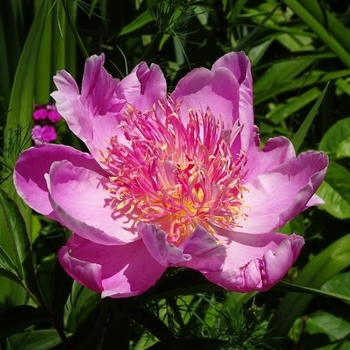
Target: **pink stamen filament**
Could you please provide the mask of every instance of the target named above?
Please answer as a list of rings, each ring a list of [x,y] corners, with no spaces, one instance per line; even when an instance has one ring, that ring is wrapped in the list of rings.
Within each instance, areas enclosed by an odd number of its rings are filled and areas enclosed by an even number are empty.
[[[244,188],[241,183],[242,172],[245,162],[245,155],[241,154],[236,160],[231,154],[230,146],[224,136],[225,130],[221,118],[213,116],[209,109],[204,113],[190,110],[186,116],[187,122],[182,121],[179,108],[170,101],[156,106],[143,114],[128,104],[121,126],[128,144],[119,143],[117,136],[111,137],[106,151],[101,152],[101,160],[112,174],[108,191],[112,199],[112,204],[116,211],[129,207],[129,213],[135,209],[139,212],[138,219],[148,223],[156,224],[167,233],[168,242],[178,245],[191,234],[197,225],[201,225],[210,232],[214,232],[213,225],[228,229],[235,227],[237,218],[243,215],[243,194]]]

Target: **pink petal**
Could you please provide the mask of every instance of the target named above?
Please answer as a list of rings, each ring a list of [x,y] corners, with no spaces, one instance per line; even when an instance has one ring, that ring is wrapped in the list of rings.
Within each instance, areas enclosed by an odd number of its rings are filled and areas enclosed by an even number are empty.
[[[232,127],[239,117],[238,105],[239,101],[239,86],[235,77],[225,68],[217,69],[213,72],[201,67],[200,69],[194,69],[179,81],[174,91],[171,95],[172,99],[182,102],[181,109],[183,120],[186,121],[188,110],[193,109],[205,112],[208,107],[215,116],[221,116],[225,123],[226,128]]]
[[[77,281],[87,287],[97,292],[102,292],[102,297],[110,297],[117,298],[135,296],[141,294],[155,284],[166,268],[158,264],[150,255],[144,246],[142,240],[138,240],[134,242],[123,245],[109,246],[100,245],[73,234],[68,241],[66,246],[61,248],[59,252],[59,261],[68,274]],[[139,272],[142,267],[142,273]]]
[[[165,99],[167,90],[166,81],[159,65],[151,64],[150,69],[145,62],[141,62],[120,82],[127,102],[140,111],[146,111],[152,108],[157,101]]]
[[[111,199],[106,184],[109,180],[104,175],[83,167],[77,167],[67,161],[54,162],[51,167],[49,175],[46,176],[50,195],[51,204],[55,212],[59,217],[61,222],[72,231],[87,239],[96,243],[108,245],[123,244],[139,238],[134,223],[134,218],[126,213],[131,208],[127,207],[117,212],[112,208],[116,205],[111,203]]]
[[[226,249],[223,245],[219,244],[217,240],[204,229],[202,227],[198,226],[190,237],[186,240],[178,247],[172,245],[167,242],[165,233],[154,225],[147,225],[139,222],[138,228],[146,247],[155,260],[163,266],[179,266],[186,267],[203,271],[217,271],[220,269],[226,254]]]
[[[293,145],[287,138],[283,137],[276,137],[268,140],[265,145],[261,152],[258,147],[254,146],[250,147],[246,157],[247,161],[244,170],[246,173],[245,178],[246,183],[258,175],[272,170],[276,168],[285,162],[289,159],[296,156]]]
[[[227,248],[227,257],[225,261],[221,272],[210,272],[204,274],[210,281],[223,287],[230,291],[245,292],[251,292],[255,290],[264,291],[269,289],[282,279],[297,258],[304,243],[304,239],[300,236],[294,234],[290,236],[278,233],[266,233],[257,235],[253,234],[242,234],[232,233],[228,240],[224,243]]]
[[[296,216],[307,207],[308,203],[323,180],[325,176],[328,163],[328,157],[322,152],[309,151],[301,154],[298,157],[289,159],[281,165],[273,170],[259,175],[249,182],[243,185],[248,191],[243,192],[244,204],[248,207],[245,211],[247,218],[240,218],[237,222],[238,226],[234,231],[255,233],[272,231],[281,227],[290,220]]]
[[[317,206],[325,204],[324,200],[322,198],[315,194],[316,195],[313,195],[307,204],[305,208],[305,209],[309,208],[313,206]]]
[[[119,79],[115,79],[108,73],[104,67],[105,58],[103,53],[99,56],[94,55],[87,59],[85,64],[81,92],[81,100],[83,105],[88,107],[90,112],[93,117],[97,117],[99,115],[104,115],[108,113],[108,111],[118,112],[121,108],[119,105],[120,101],[116,98],[115,94],[119,83]]]
[[[96,160],[99,160],[100,154],[100,149],[105,149],[110,138],[116,134],[120,133],[118,115],[125,103],[122,91],[118,79],[114,79],[103,67],[104,61],[104,55],[98,56],[95,55],[86,60],[84,72],[81,95],[80,95],[78,86],[72,77],[65,71],[59,71],[54,78],[58,90],[50,95],[56,100],[56,106],[59,113],[66,121],[70,129],[85,143]]]
[[[247,150],[249,146],[255,139],[254,119],[253,102],[253,81],[251,73],[250,61],[244,52],[231,52],[218,59],[212,66],[212,71],[216,71],[218,69],[226,68],[230,73],[234,75],[239,85],[239,115],[240,125],[244,126],[241,136],[241,145],[243,150]]]
[[[164,231],[161,230],[154,225],[150,225],[139,222],[137,227],[145,245],[149,252],[158,263],[164,266],[168,266],[171,264],[175,264],[181,261],[191,260],[191,256],[188,254],[184,254],[182,250],[173,245],[169,244],[166,239],[166,235]]]
[[[192,255],[192,259],[187,262],[181,263],[178,265],[198,270],[202,272],[215,271],[221,270],[223,264],[227,253],[226,247],[217,240],[209,233],[203,228],[198,226],[197,226],[195,230],[191,236],[182,244],[182,248],[185,253]]]
[[[81,166],[104,174],[104,172],[90,155],[79,151],[67,146],[50,144],[40,144],[27,150],[22,153],[16,163],[14,171],[14,184],[18,193],[28,205],[38,212],[46,216],[55,220],[60,221],[54,212],[49,199],[46,181],[44,175],[49,172],[52,163],[58,161],[66,159],[77,166]]]

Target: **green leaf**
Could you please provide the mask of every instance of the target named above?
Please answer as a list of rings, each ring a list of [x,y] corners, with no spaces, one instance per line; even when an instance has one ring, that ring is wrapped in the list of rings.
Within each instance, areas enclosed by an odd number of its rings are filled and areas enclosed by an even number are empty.
[[[350,296],[346,294],[342,294],[325,291],[318,289],[301,286],[283,281],[280,281],[274,289],[279,290],[281,290],[291,292],[295,292],[313,295],[314,296],[319,296],[329,298],[333,298],[341,300],[346,302],[350,302]]]
[[[343,77],[348,77],[350,73],[350,70],[345,70],[333,71],[328,73],[321,71],[307,71],[304,75],[290,79],[286,79],[283,81],[276,83],[272,85],[261,85],[259,92],[255,91],[255,96],[254,100],[256,105],[260,104],[265,101],[269,99],[274,98],[280,94],[296,90],[302,89],[309,86],[313,86],[316,84],[328,83],[330,81]],[[277,70],[274,74],[278,74]]]
[[[350,218],[350,172],[344,167],[334,162],[330,162],[325,179],[316,193],[325,201],[325,204],[319,207],[320,210],[324,210],[326,211],[335,217],[341,219],[345,219]]]
[[[65,318],[65,322],[67,330],[74,330],[76,329],[87,320],[89,319],[90,315],[94,313],[94,310],[98,308],[102,301],[100,295],[80,285],[76,282],[73,282],[73,284],[70,298],[67,302]]]
[[[344,26],[334,15],[330,13],[326,6],[322,2],[315,0],[299,0],[298,2],[302,4],[302,5],[328,32],[328,36],[327,40],[331,41],[332,39],[336,40],[343,49],[349,53],[350,51],[350,46],[349,37],[350,33],[349,29]],[[332,50],[337,54],[339,52]]]
[[[53,308],[53,314],[59,316],[59,317],[63,316],[64,308],[69,295],[72,289],[73,280],[63,269],[57,260],[56,260],[54,273],[53,290],[52,304]]]
[[[144,308],[128,307],[124,312],[127,316],[134,320],[143,326],[152,334],[156,337],[163,343],[169,347],[169,349],[176,350],[183,350],[183,349],[178,340],[174,336],[166,324],[157,317],[151,312]]]
[[[14,201],[9,198],[4,191],[0,189],[0,205],[4,213],[7,224],[8,229],[12,243],[12,247],[14,254],[17,268],[20,278],[24,279],[25,273],[25,265],[28,260],[28,253],[30,258],[31,249],[24,221]]]
[[[335,84],[337,87],[348,95],[350,95],[350,84],[343,79],[338,79],[335,83]]]
[[[295,233],[299,235],[304,236],[305,234],[305,223],[302,215],[298,215],[298,216],[290,221],[286,224],[280,229],[279,228],[278,232],[283,233],[290,234]]]
[[[328,12],[328,10],[318,2],[314,0],[285,0],[286,5],[290,7],[296,15],[300,17],[318,36],[349,68],[350,66],[350,59],[348,38],[350,34],[348,30],[344,28],[338,20]],[[329,25],[331,21],[332,25]]]
[[[350,135],[349,137],[341,142],[337,147],[335,155],[336,159],[347,158],[345,157],[350,157]]]
[[[63,7],[64,11],[66,15],[67,22],[74,36],[76,43],[80,50],[82,55],[86,60],[89,56],[89,55],[83,42],[78,31],[76,26],[74,22],[74,18],[75,12],[75,10],[73,15],[72,13],[72,9],[71,4],[75,5],[74,4],[73,2],[65,0],[62,0],[61,3]]]
[[[330,341],[336,341],[341,339],[347,335],[350,331],[350,324],[341,318],[337,317],[330,313],[322,311],[318,311],[308,316],[305,326],[306,331],[312,335],[313,334],[321,333],[325,334],[329,337]]]
[[[349,118],[345,118],[338,121],[333,125],[329,128],[321,140],[319,146],[319,150],[332,154],[336,154],[337,150],[338,150],[338,153],[342,153],[341,148],[339,151],[338,149],[339,147],[343,148],[345,146],[340,146],[343,142],[348,143],[350,136],[350,116]]]
[[[331,349],[334,350],[341,350],[341,349],[345,350],[345,348],[343,348],[344,344],[348,348],[350,347],[350,343],[349,341],[345,341],[349,338],[350,334],[349,332],[334,348]]]
[[[321,289],[325,291],[342,294],[345,295],[349,295],[350,297],[350,272],[344,272],[346,273],[342,273],[338,274],[332,278],[323,285]]]
[[[38,78],[36,74],[36,67],[42,35],[44,30],[47,14],[49,10],[49,1],[41,1],[41,5],[38,12],[35,17],[22,52],[17,68],[12,90],[10,101],[9,111],[5,131],[5,137],[4,141],[9,142],[8,138],[10,130],[15,130],[18,125],[24,126],[25,128],[30,125],[33,106],[33,101],[35,81]],[[28,138],[28,145],[30,140]]]
[[[36,324],[43,321],[47,321],[50,319],[45,315],[38,309],[34,307],[26,305],[19,306],[13,307],[4,311],[0,312],[0,337],[6,337],[21,331],[32,325]]]
[[[271,63],[266,71],[254,84],[254,91],[256,103],[259,103],[260,101],[265,99],[264,97],[267,92],[267,87],[273,91],[267,96],[275,96],[278,92],[276,91],[280,85],[293,80],[313,63],[315,59],[313,57],[307,58],[300,57],[292,60],[290,59]],[[305,78],[304,80],[305,84],[306,82]]]
[[[345,350],[350,349],[350,341],[346,341],[346,339],[349,337],[345,337],[342,341],[338,342],[335,346],[335,344],[330,344],[325,346],[319,347],[316,349],[314,350]]]
[[[302,108],[313,101],[316,100],[320,93],[320,89],[314,87],[304,93],[290,99],[285,103],[280,103],[266,115],[266,118],[271,120],[273,123],[277,124]]]
[[[299,286],[318,289],[330,279],[344,269],[350,265],[350,235],[346,235],[329,246],[311,260],[302,270],[294,283]],[[313,298],[313,294],[303,294],[292,292],[288,292],[285,296],[280,304],[277,308],[273,317],[269,325],[269,336],[277,342],[285,337],[293,323],[302,313]]]
[[[125,26],[124,26],[122,30],[120,31],[119,36],[125,35],[137,30],[138,29],[142,27],[146,24],[152,22],[153,19],[151,14],[150,11],[147,10],[141,14],[134,20]]]
[[[12,335],[14,336],[9,337],[9,342],[12,348],[18,350],[44,350],[51,349],[58,345],[62,343],[62,340],[58,334],[56,330],[35,330],[29,332],[18,334]]]
[[[32,258],[31,248],[25,224],[17,206],[13,200],[8,197],[4,191],[0,189],[0,205],[1,206],[5,217],[12,246],[12,250],[15,258],[15,263],[19,278],[24,281],[24,283],[38,302],[40,299],[40,295],[37,287],[34,270]]]
[[[228,344],[228,341],[225,341],[217,339],[205,338],[201,338],[203,339],[179,339],[179,341],[178,341],[180,345],[182,350],[191,349],[212,350],[223,349],[226,347],[224,346]],[[175,349],[177,348],[167,346],[163,342],[159,342],[147,348],[147,350],[168,350]]]
[[[328,88],[328,83],[322,92],[319,96],[316,102],[297,131],[291,141],[292,141],[293,144],[296,151],[298,151],[298,150],[302,144],[305,137],[316,115],[325,95]]]
[[[0,275],[10,278],[10,279],[21,284],[20,279],[17,273],[15,265],[12,260],[8,255],[3,249],[0,245]]]
[[[174,276],[170,276],[159,283],[156,288],[150,290],[142,295],[140,298],[145,300],[145,301],[161,299],[174,296],[182,295],[186,295],[195,293],[208,292],[216,291],[222,288],[208,281],[202,274],[197,271],[188,269],[175,274]]]

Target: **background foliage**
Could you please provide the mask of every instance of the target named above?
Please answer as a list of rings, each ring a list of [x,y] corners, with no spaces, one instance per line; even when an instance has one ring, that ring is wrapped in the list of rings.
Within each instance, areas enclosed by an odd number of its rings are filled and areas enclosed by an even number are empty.
[[[263,1],[247,0],[109,0],[13,0],[0,2],[0,147],[1,153],[0,226],[0,344],[2,349],[300,349],[346,349],[350,347],[347,337],[350,332],[350,116],[348,107],[350,102],[350,7],[346,1],[328,0],[267,0]],[[308,210],[284,227],[286,233],[295,232],[305,237],[306,245],[300,257],[285,279],[269,292],[248,294],[228,293],[209,283],[200,275],[190,270],[169,270],[156,287],[139,297],[115,300],[105,299],[73,282],[57,264],[56,252],[70,234],[58,225],[34,213],[17,197],[12,184],[13,166],[20,152],[31,145],[30,132],[34,103],[49,103],[53,89],[52,77],[58,69],[66,69],[80,81],[85,57],[105,51],[107,68],[112,75],[121,78],[140,61],[155,62],[161,66],[171,87],[193,67],[209,66],[225,52],[244,50],[250,57],[253,71],[255,111],[262,141],[276,135],[284,135],[291,138],[297,150],[318,149],[327,153],[331,161],[327,176],[318,193],[326,202],[325,206]],[[83,147],[61,121],[58,141],[79,148]]]

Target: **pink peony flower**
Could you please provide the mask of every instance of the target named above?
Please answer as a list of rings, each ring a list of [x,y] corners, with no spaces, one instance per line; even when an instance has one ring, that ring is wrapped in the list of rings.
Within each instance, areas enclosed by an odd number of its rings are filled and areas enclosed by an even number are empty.
[[[229,290],[242,292],[265,291],[280,281],[297,258],[305,240],[296,234],[287,235],[274,232],[309,206],[323,203],[314,193],[324,178],[328,161],[326,155],[320,152],[310,151],[296,156],[290,141],[283,137],[271,138],[261,151],[254,122],[250,65],[245,53],[229,53],[216,61],[210,70],[203,68],[195,69],[181,79],[172,93],[167,97],[166,82],[159,66],[153,64],[149,67],[143,62],[121,81],[110,76],[104,68],[104,56],[92,56],[86,62],[81,91],[71,76],[65,71],[58,72],[54,79],[58,90],[52,94],[57,103],[57,108],[72,130],[88,147],[90,155],[68,146],[48,144],[38,145],[22,153],[15,167],[14,180],[19,195],[34,209],[45,216],[58,221],[73,232],[66,245],[59,250],[59,259],[66,272],[80,283],[106,297],[126,297],[140,294],[155,284],[167,267],[186,267],[200,271],[208,280]]]

